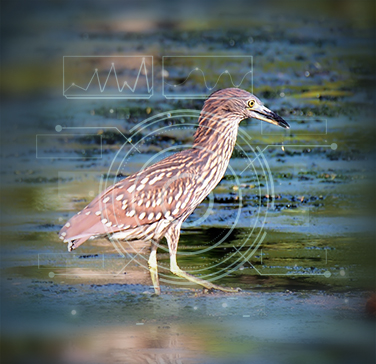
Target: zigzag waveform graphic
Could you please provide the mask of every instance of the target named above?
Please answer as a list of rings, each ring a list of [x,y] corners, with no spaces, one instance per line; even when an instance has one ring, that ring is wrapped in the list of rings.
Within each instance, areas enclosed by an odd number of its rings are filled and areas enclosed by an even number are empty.
[[[142,58],[142,62],[141,64],[135,81],[133,87],[126,81],[121,85],[120,85],[114,62],[111,66],[106,79],[102,87],[99,75],[98,69],[95,69],[93,74],[89,82],[86,87],[79,86],[74,83],[72,83],[69,87],[64,90],[64,94],[72,88],[77,88],[83,91],[87,91],[95,78],[96,76],[98,83],[100,92],[103,93],[105,90],[112,71],[114,74],[117,86],[118,92],[121,94],[126,86],[133,94],[135,92],[142,70],[144,70],[144,74],[146,82],[146,88],[148,93],[151,93],[153,87],[149,85],[148,74],[145,58]]]
[[[201,73],[203,77],[205,86],[208,90],[212,90],[216,87],[220,80],[223,75],[228,75],[230,79],[230,81],[233,87],[240,87],[248,74],[252,74],[252,71],[250,71],[246,72],[240,82],[241,83],[235,84],[234,82],[231,73],[227,70],[221,72],[217,79],[216,83],[211,87],[208,86],[208,84],[206,80],[205,73],[202,69],[198,68],[194,68],[196,69],[191,70],[188,75],[184,81],[178,84],[171,84],[165,81],[166,84],[170,86],[176,87],[183,86],[189,79],[192,73],[197,71],[201,72]]]

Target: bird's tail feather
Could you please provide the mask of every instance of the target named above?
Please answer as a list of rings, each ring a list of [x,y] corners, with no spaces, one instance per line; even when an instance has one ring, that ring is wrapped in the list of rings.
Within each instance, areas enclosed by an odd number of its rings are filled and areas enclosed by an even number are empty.
[[[90,237],[85,237],[81,238],[68,242],[68,250],[69,252],[75,249],[86,241]]]
[[[103,228],[99,218],[93,214],[89,215],[85,215],[84,210],[79,213],[73,216],[62,228],[59,233],[59,238],[68,244],[68,251],[75,249],[82,244],[91,237],[97,235]]]

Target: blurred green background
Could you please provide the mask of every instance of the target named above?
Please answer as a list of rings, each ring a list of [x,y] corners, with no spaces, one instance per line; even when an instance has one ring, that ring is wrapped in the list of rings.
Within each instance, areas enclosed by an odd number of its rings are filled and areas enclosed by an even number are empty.
[[[366,301],[375,289],[375,5],[373,1],[208,1],[204,2],[98,1],[1,1],[1,358],[4,363],[296,363],[374,363],[375,322],[365,312]],[[90,241],[70,256],[56,234],[65,221],[109,184],[142,168],[159,153],[161,157],[190,143],[203,99],[165,99],[162,90],[162,56],[236,55],[253,56],[253,85],[244,82],[241,87],[253,92],[269,107],[291,123],[290,131],[263,129],[257,120],[242,121],[237,146],[224,179],[183,226],[178,261],[181,267],[196,274],[216,276],[218,284],[242,287],[240,295],[204,294],[195,287],[186,285],[168,273],[168,253],[160,248],[159,259],[163,296],[154,298],[146,265],[149,247],[139,244],[115,246],[104,240]],[[153,96],[149,99],[70,100],[63,96],[63,57],[75,55],[153,55]],[[154,115],[158,121],[134,136],[131,129]],[[267,233],[254,255],[245,260],[259,233]],[[141,154],[136,153],[119,132],[136,142]],[[52,135],[37,151],[36,138]],[[197,110],[177,117],[174,109]],[[180,75],[171,75],[172,82],[181,83]],[[254,160],[253,168],[244,170],[250,160]],[[263,162],[254,158],[263,150]],[[56,126],[69,127],[60,133]],[[270,198],[273,184],[275,199]],[[263,170],[268,165],[270,176]]]

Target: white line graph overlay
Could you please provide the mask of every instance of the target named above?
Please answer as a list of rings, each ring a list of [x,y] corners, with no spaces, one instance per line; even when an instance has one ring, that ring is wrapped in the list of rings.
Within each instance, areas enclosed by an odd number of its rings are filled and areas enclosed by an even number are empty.
[[[163,95],[168,99],[178,98],[179,99],[200,99],[205,98],[214,91],[218,89],[230,87],[241,87],[253,92],[253,56],[232,56],[164,56],[162,60],[163,72],[162,70]]]
[[[209,86],[206,79],[205,74],[203,70],[199,68],[196,68],[190,72],[187,77],[183,82],[176,84],[171,84],[165,81],[166,85],[175,87],[182,86],[188,81],[192,73],[196,71],[201,73],[203,77],[203,79],[205,86],[209,91],[214,90],[220,81],[222,76],[224,75],[228,75],[230,79],[231,85],[234,87],[240,87],[242,84],[247,75],[252,73],[252,71],[249,71],[245,73],[245,74],[239,83],[234,83],[231,73],[227,70],[223,71],[218,77],[217,80],[213,86]]]
[[[145,99],[150,98],[153,94],[153,56],[63,56],[63,95],[69,99],[120,99],[141,98]]]

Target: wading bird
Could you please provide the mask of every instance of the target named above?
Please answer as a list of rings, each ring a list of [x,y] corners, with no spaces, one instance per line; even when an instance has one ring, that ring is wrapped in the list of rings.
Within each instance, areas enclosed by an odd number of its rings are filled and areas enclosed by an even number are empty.
[[[176,260],[177,248],[182,224],[195,209],[217,185],[221,180],[225,173],[236,142],[239,123],[243,120],[249,118],[259,119],[289,129],[288,123],[275,113],[264,106],[259,99],[249,92],[236,88],[229,88],[214,92],[205,102],[198,121],[199,125],[195,133],[192,147],[172,155],[116,183],[99,195],[87,206],[70,219],[63,227],[59,234],[61,239],[68,244],[68,251],[75,249],[87,240],[100,237],[123,240],[140,240],[151,241],[151,253],[148,261],[151,277],[156,294],[160,294],[160,288],[157,267],[157,255],[158,243],[164,236],[167,240],[170,256],[170,269],[172,273],[204,287],[233,293],[240,289],[222,287],[194,276],[180,269]]]

